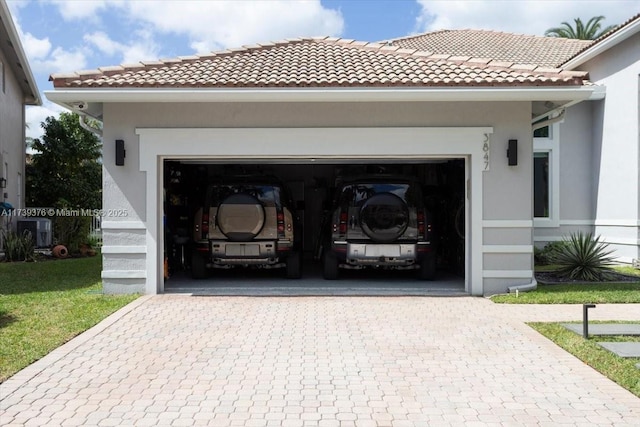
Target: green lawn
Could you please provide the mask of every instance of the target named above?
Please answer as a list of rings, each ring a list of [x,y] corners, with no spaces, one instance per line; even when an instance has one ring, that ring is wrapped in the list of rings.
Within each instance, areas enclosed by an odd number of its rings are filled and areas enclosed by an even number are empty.
[[[530,326],[568,352],[631,392],[640,398],[640,371],[635,365],[640,362],[640,358],[621,358],[596,344],[597,341],[640,341],[640,337],[591,337],[586,341],[582,336],[568,330],[559,323],[531,323]],[[536,290],[517,294],[497,295],[490,298],[496,303],[519,304],[579,304],[592,303],[596,304],[611,303],[640,303],[640,270],[629,267],[614,267],[616,271],[623,274],[639,276],[637,282],[631,283],[576,283],[556,285],[539,284]],[[536,266],[536,271],[553,271],[555,266]]]
[[[137,295],[118,296],[102,295],[100,275],[101,267],[101,257],[96,257],[33,262],[0,263],[0,356],[0,383],[4,380],[82,332],[93,326],[115,311],[137,298]]]
[[[640,270],[629,267],[615,267],[614,270],[620,273],[638,276],[638,282],[610,283],[590,283],[548,284],[539,283],[536,290],[533,291],[491,296],[491,301],[498,303],[525,304],[551,304],[618,303],[640,303]],[[536,266],[536,272],[554,271],[555,266]]]
[[[570,331],[558,323],[531,323],[530,326],[562,348],[637,396],[640,397],[640,370],[635,365],[640,362],[640,358],[622,358],[599,346],[596,342],[601,341],[616,341],[635,342],[640,341],[640,337],[590,337],[587,341],[580,335]]]

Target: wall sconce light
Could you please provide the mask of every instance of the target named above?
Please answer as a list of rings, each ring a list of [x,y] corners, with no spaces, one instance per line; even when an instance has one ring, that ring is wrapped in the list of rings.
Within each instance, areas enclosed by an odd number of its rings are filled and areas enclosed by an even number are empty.
[[[125,163],[126,151],[124,145],[124,141],[122,140],[116,140],[115,143],[115,164],[118,166],[123,166]]]
[[[6,178],[2,177],[0,177],[0,188],[6,188],[7,182]]]
[[[510,139],[508,142],[507,156],[508,160],[508,165],[511,166],[516,166],[518,163],[517,149],[517,145],[518,141],[514,139]]]

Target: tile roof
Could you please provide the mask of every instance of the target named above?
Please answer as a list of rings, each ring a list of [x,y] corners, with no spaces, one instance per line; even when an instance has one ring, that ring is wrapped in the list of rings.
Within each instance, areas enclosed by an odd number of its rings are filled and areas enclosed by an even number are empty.
[[[443,54],[482,57],[502,61],[527,64],[534,64],[549,67],[557,67],[579,52],[587,48],[594,43],[593,41],[550,37],[532,36],[485,30],[468,30],[444,30],[395,39],[387,42],[392,45],[404,48],[415,49],[436,54]]]
[[[50,78],[56,88],[208,88],[365,87],[470,87],[583,85],[587,76],[585,72],[573,72],[504,60],[499,61],[469,56],[425,53],[415,49],[334,38],[304,38],[245,47],[202,55],[108,67],[68,74],[54,74]]]
[[[620,32],[627,29],[632,26],[640,24],[640,13],[635,15],[623,23],[617,26],[611,30],[594,40],[593,40],[591,44],[587,45],[582,49],[576,52],[570,57],[565,59],[559,66],[565,64],[574,58],[586,51],[601,44]]]

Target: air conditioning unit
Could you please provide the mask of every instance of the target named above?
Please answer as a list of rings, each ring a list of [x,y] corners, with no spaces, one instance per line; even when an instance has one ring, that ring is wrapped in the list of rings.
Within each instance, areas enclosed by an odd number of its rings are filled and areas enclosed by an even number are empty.
[[[29,231],[34,239],[36,247],[40,248],[49,247],[52,245],[52,233],[51,220],[46,218],[27,218],[18,220],[16,225],[18,234],[22,235],[26,229]]]

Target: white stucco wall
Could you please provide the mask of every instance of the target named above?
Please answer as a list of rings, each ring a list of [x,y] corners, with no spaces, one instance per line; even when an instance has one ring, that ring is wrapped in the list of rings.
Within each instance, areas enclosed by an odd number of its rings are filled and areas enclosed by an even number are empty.
[[[593,194],[595,214],[594,222],[596,234],[601,235],[612,247],[621,261],[627,262],[640,258],[640,130],[639,125],[640,111],[639,107],[640,43],[640,33],[635,35],[579,67],[589,71],[591,80],[606,87],[606,99],[595,103],[592,130],[594,141],[594,152],[601,155],[594,157],[594,185]]]
[[[539,146],[544,147],[552,147],[551,162],[560,162],[557,168],[552,167],[550,172],[552,201],[551,214],[551,219],[535,219],[534,239],[539,247],[549,242],[559,240],[573,232],[580,231],[593,232],[595,213],[594,184],[597,180],[598,170],[595,166],[594,139],[592,130],[594,102],[583,102],[566,109],[564,120],[552,127],[550,140],[540,139]],[[556,189],[558,190],[558,197],[553,197]]]
[[[469,168],[468,174],[472,177],[470,193],[481,194],[481,201],[468,209],[477,209],[478,228],[472,237],[475,256],[467,276],[469,291],[476,294],[504,292],[507,286],[530,283],[532,276],[532,146],[530,126],[530,104],[526,102],[492,103],[328,103],[310,104],[304,103],[282,104],[267,103],[247,104],[106,104],[104,110],[104,209],[126,209],[128,217],[105,218],[103,283],[106,292],[154,292],[163,290],[156,258],[158,249],[149,247],[158,230],[149,230],[147,224],[156,223],[159,207],[151,213],[147,207],[151,193],[159,189],[147,187],[149,182],[160,182],[161,158],[154,159],[149,166],[147,156],[139,150],[140,131],[149,147],[153,147],[153,135],[162,135],[158,131],[143,133],[147,128],[173,128],[172,135],[185,135],[173,141],[173,151],[216,156],[216,144],[207,148],[202,135],[220,135],[215,129],[271,128],[263,133],[273,136],[278,128],[333,128],[332,135],[342,127],[363,129],[361,135],[376,134],[372,128],[433,127],[464,127],[493,128],[490,145],[490,170],[479,173],[478,168]],[[454,145],[447,146],[446,135],[432,140],[401,139],[412,146],[408,150],[414,153],[423,151],[427,155],[435,155],[434,146],[441,154],[450,155],[459,149]],[[506,151],[508,139],[518,139],[519,166],[507,166]],[[114,166],[114,143],[115,139],[124,139],[127,149],[125,166]],[[322,149],[332,149],[336,154],[349,152],[349,140],[332,137]],[[269,142],[257,140],[253,143],[262,157],[268,156]],[[290,144],[292,152],[305,153],[305,140]],[[388,143],[388,155],[393,156],[402,151],[394,140]],[[362,153],[366,157],[366,141],[355,141]],[[150,179],[140,167],[146,170],[155,170],[156,176]],[[252,138],[245,132],[237,132],[245,139]],[[189,140],[188,135],[197,136],[197,143]],[[287,150],[274,143],[274,150]],[[294,131],[286,131],[283,135],[292,135]]]
[[[2,51],[0,51],[0,60],[4,65],[5,88],[0,87],[0,175],[7,179],[7,187],[0,190],[0,201],[5,201],[17,208],[24,207],[24,176],[25,154],[24,129],[24,97],[21,89]]]

